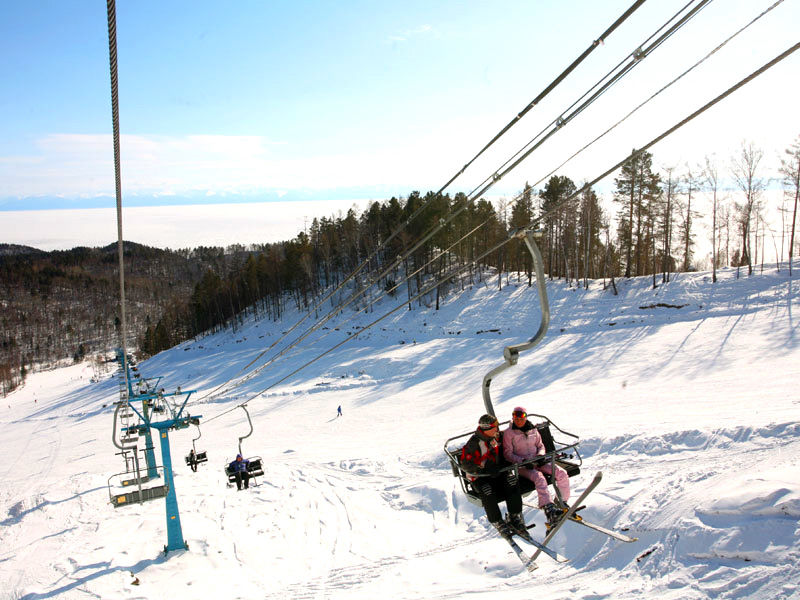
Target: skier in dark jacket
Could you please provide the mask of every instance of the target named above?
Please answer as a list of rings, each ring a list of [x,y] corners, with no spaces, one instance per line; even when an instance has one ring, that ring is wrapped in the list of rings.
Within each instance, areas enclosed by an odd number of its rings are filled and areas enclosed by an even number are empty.
[[[197,456],[194,449],[192,449],[189,454],[188,458],[190,467],[193,472],[197,472],[197,464],[198,466]]]
[[[234,475],[236,481],[237,489],[241,490],[243,484],[245,489],[249,488],[249,481],[250,475],[248,471],[249,460],[243,458],[241,454],[237,454],[236,459],[228,465],[228,469],[230,473]]]
[[[474,488],[480,498],[489,521],[503,537],[509,537],[513,534],[508,524],[519,532],[527,532],[522,514],[522,500],[516,473],[512,470],[501,472],[500,460],[503,454],[499,437],[499,423],[493,415],[485,414],[479,420],[478,428],[462,449],[460,457],[460,465],[468,474]],[[503,520],[498,503],[504,495],[508,512],[508,523]]]

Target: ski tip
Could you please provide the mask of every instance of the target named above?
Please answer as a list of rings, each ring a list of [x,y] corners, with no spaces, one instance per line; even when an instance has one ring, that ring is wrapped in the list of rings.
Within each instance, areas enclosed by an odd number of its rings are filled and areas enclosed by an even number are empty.
[[[526,565],[527,572],[531,573],[535,572],[538,568],[538,564],[534,562],[531,562]]]

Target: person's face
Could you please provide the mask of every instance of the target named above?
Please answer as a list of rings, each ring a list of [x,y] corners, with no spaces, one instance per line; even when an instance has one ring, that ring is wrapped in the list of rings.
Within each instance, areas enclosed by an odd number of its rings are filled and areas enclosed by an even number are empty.
[[[520,426],[524,425],[527,419],[527,416],[525,412],[515,411],[512,415],[513,421],[515,425]]]
[[[498,423],[495,423],[491,428],[483,430],[486,436],[491,437],[497,437],[499,427]]]

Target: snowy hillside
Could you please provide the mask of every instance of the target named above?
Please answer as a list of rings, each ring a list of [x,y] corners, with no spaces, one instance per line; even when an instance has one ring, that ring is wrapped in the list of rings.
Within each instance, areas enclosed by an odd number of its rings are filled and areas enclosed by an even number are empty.
[[[166,533],[164,501],[112,508],[106,482],[124,466],[112,442],[112,405],[118,397],[117,381],[110,377],[92,384],[87,364],[37,374],[3,403],[0,413],[0,526],[0,599],[66,598],[383,598],[387,599],[518,598],[800,598],[800,348],[798,285],[784,270],[735,279],[735,270],[724,270],[714,285],[709,273],[682,274],[653,291],[649,277],[618,282],[618,297],[594,281],[587,291],[549,282],[552,321],[546,340],[493,382],[492,395],[502,421],[520,404],[581,437],[582,473],[570,481],[576,496],[598,470],[604,480],[588,500],[584,518],[640,538],[628,545],[568,522],[553,540],[553,547],[571,560],[563,565],[541,555],[537,572],[528,575],[504,541],[488,530],[483,512],[465,500],[441,448],[446,439],[471,430],[484,410],[480,391],[483,374],[502,363],[502,347],[530,339],[540,322],[535,290],[523,282],[498,289],[496,279],[449,297],[441,310],[401,310],[279,385],[258,393],[393,307],[385,302],[336,330],[326,328],[224,397],[191,403],[191,413],[203,415],[199,448],[211,458],[194,473],[182,461],[196,435],[195,427],[170,433],[183,533],[190,549],[163,555]],[[296,313],[282,323],[248,322],[242,329],[186,343],[139,365],[145,377],[162,376],[164,388],[198,389],[192,400],[225,383],[297,321]],[[242,443],[245,454],[264,458],[267,474],[246,492],[227,486],[222,467],[236,455],[238,439],[249,431],[244,411],[223,412],[246,400],[256,431]],[[529,506],[525,512],[535,537],[544,537],[543,515]]]

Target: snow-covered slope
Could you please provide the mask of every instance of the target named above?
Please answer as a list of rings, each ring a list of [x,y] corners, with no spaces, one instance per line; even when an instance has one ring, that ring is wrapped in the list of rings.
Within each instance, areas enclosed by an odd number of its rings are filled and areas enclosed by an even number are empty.
[[[23,388],[6,399],[0,413],[0,598],[531,598],[800,598],[800,418],[797,283],[781,270],[738,279],[727,269],[713,285],[709,273],[682,274],[653,291],[650,278],[618,281],[618,297],[594,281],[588,291],[550,282],[551,328],[543,344],[495,380],[491,389],[498,415],[505,419],[519,403],[582,437],[583,473],[570,481],[578,494],[596,470],[604,473],[603,483],[590,497],[584,518],[639,536],[635,544],[623,544],[567,522],[552,544],[571,561],[561,565],[542,555],[535,575],[526,573],[505,543],[487,530],[484,514],[462,496],[441,448],[447,438],[471,430],[484,410],[480,390],[483,374],[502,363],[502,346],[527,340],[539,325],[535,289],[521,283],[497,289],[496,279],[449,297],[441,310],[403,309],[278,385],[274,383],[393,307],[385,302],[336,329],[324,329],[237,388],[219,397],[202,397],[232,377],[297,321],[297,313],[280,323],[253,321],[238,330],[186,343],[139,365],[144,376],[163,376],[164,388],[196,389],[190,412],[204,416],[199,447],[211,458],[194,474],[182,463],[197,429],[171,433],[176,487],[188,552],[161,553],[166,537],[164,501],[114,508],[108,503],[107,480],[124,466],[111,441],[111,403],[117,399],[117,384],[111,377],[93,384],[85,364],[31,376]],[[230,409],[247,400],[256,431],[242,443],[246,454],[263,456],[267,474],[248,492],[226,487],[222,466],[236,454],[238,439],[249,431],[244,411]],[[527,507],[535,536],[543,536],[542,515]]]

